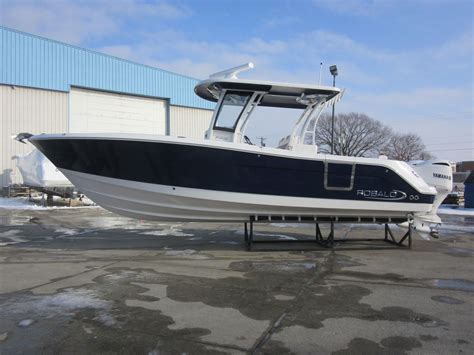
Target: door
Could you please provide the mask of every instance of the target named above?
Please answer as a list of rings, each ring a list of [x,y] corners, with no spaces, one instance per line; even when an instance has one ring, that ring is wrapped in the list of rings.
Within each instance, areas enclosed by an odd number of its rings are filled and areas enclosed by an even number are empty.
[[[106,92],[97,91],[79,88],[71,88],[70,94],[69,121],[69,132],[74,133],[116,133],[157,134],[166,135],[166,116],[167,112],[166,108],[167,102],[159,99]]]

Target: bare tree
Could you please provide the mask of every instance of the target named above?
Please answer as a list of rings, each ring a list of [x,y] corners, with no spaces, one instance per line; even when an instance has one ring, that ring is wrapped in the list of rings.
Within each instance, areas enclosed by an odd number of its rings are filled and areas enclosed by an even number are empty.
[[[351,112],[353,113],[339,114],[335,115],[334,132],[334,154],[338,155],[353,156],[373,156],[379,154],[390,139],[392,135],[392,130],[378,121],[369,117],[364,114]],[[318,121],[315,131],[315,140],[321,152],[326,153],[330,152],[331,146],[331,115],[327,114],[323,114]]]
[[[389,142],[385,148],[385,154],[391,159],[406,161],[420,159],[430,159],[432,156],[425,151],[425,146],[421,139],[418,135],[410,133],[411,134],[407,134],[395,133],[391,138]]]

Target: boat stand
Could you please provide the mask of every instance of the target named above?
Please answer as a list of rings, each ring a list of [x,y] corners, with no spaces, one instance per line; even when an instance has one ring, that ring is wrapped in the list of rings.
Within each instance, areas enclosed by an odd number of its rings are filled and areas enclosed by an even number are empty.
[[[409,248],[411,248],[412,242],[412,223],[409,223],[407,232],[404,235],[399,241],[396,240],[388,224],[385,224],[385,236],[384,241],[390,243],[394,244],[398,246],[407,246]],[[405,245],[404,244],[405,239],[406,241],[407,239],[407,244]],[[390,236],[390,239],[387,238]]]
[[[313,242],[325,248],[334,248],[335,242],[345,243],[348,242],[358,242],[383,241],[399,247],[404,247],[411,248],[412,242],[412,223],[409,222],[407,231],[398,241],[395,237],[387,221],[383,224],[385,225],[384,232],[384,239],[370,238],[344,239],[335,239],[334,225],[338,218],[324,218],[326,222],[330,222],[330,231],[326,237],[323,236],[320,226],[318,222],[315,223],[315,239],[297,240],[254,240],[253,235],[253,224],[259,221],[254,218],[256,217],[251,217],[248,222],[244,222],[244,240],[247,251],[251,251],[253,243],[290,243],[294,242],[298,243]],[[288,222],[288,219],[284,218],[277,220],[281,222]],[[401,223],[398,219],[397,221],[389,221],[393,223]],[[272,220],[272,223],[278,222],[276,220]],[[379,223],[374,220],[374,223]]]

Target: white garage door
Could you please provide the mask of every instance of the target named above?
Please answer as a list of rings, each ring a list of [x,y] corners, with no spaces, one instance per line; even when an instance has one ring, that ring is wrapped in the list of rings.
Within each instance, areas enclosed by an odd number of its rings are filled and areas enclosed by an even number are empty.
[[[69,132],[74,133],[129,133],[166,134],[166,101],[157,99],[83,89],[76,88],[72,88],[70,92],[69,123]]]

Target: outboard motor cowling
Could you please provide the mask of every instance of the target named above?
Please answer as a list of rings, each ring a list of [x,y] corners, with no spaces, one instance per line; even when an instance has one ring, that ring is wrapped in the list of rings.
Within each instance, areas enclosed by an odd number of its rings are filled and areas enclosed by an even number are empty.
[[[434,187],[437,191],[432,210],[426,214],[414,216],[414,227],[418,232],[425,233],[432,233],[441,224],[441,220],[437,214],[438,208],[447,196],[452,191],[453,185],[453,174],[450,162],[446,160],[431,160],[427,161],[418,161],[409,163],[417,174],[430,186]]]
[[[418,175],[429,185],[435,187],[438,193],[433,205],[434,209],[437,209],[441,203],[452,190],[453,186],[453,175],[451,165],[447,160],[430,160],[428,161],[410,163]]]

